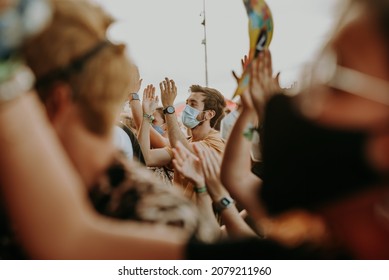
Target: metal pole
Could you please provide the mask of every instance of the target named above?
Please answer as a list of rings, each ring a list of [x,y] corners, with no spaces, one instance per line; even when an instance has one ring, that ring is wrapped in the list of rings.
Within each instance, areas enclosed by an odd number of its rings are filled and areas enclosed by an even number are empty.
[[[206,10],[205,1],[207,0],[203,0],[203,20],[202,24],[204,29],[204,38],[202,42],[203,46],[204,44],[205,56],[205,81],[207,88],[208,86],[208,67],[207,50],[207,45],[206,28]]]

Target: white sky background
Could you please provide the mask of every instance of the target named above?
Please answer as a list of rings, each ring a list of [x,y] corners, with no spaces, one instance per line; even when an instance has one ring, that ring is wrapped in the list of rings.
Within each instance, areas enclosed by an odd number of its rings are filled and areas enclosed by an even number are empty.
[[[159,82],[166,77],[175,79],[178,89],[177,102],[187,99],[189,86],[193,84],[205,85],[204,47],[201,43],[204,37],[202,22],[203,0],[93,0],[99,3],[118,20],[109,31],[111,39],[121,41],[127,44],[130,57],[134,60],[139,67],[144,87],[151,82],[158,88]],[[274,21],[274,31],[273,40],[270,46],[273,57],[274,72],[281,71],[281,86],[289,86],[298,78],[301,68],[305,63],[310,61],[326,39],[326,35],[333,23],[334,5],[340,0],[266,0],[272,12]],[[206,0],[208,64],[209,86],[217,89],[223,93],[227,98],[231,98],[236,87],[236,83],[231,73],[232,69],[241,74],[240,60],[248,51],[249,43],[246,11],[242,0]]]

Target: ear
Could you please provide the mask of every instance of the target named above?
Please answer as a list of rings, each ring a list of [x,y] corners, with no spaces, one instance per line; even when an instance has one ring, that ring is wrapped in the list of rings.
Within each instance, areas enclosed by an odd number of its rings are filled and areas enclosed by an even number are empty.
[[[68,111],[68,108],[73,104],[72,95],[72,90],[69,85],[63,83],[59,83],[54,86],[51,90],[49,96],[45,102],[46,108],[49,118],[53,124],[57,121],[62,118],[63,114]]]
[[[205,116],[205,117],[207,120],[211,120],[216,114],[217,113],[213,110],[207,110]]]

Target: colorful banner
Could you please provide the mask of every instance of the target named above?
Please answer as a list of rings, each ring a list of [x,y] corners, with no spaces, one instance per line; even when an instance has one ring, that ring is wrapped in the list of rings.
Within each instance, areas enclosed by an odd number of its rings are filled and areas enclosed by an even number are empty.
[[[268,6],[265,1],[261,0],[243,0],[247,13],[249,20],[248,26],[250,43],[250,48],[248,58],[248,62],[246,67],[238,83],[238,87],[235,92],[233,97],[241,94],[248,88],[250,77],[250,71],[249,71],[251,63],[258,55],[263,49],[269,47],[273,34],[273,18],[270,10]]]

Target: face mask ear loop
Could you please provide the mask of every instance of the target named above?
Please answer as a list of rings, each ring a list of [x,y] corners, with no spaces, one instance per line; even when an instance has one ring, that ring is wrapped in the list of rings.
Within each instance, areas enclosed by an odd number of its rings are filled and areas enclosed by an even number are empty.
[[[201,121],[200,119],[199,122],[201,123],[207,120],[205,117],[205,113],[204,116]],[[207,110],[203,111],[201,111],[200,114],[206,112]]]

